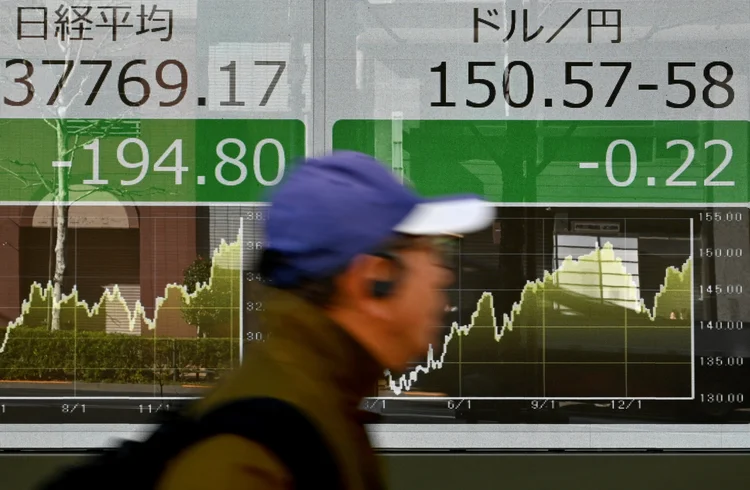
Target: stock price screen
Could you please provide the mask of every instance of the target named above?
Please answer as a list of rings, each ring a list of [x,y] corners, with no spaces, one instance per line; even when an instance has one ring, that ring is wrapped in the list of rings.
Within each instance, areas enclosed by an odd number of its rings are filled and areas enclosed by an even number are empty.
[[[256,313],[263,311],[253,267],[262,246],[266,197],[304,157],[345,148],[371,153],[422,194],[476,193],[495,206],[496,220],[488,230],[464,237],[451,257],[456,273],[438,342],[404,372],[385,372],[362,406],[384,417],[369,430],[380,448],[746,448],[750,446],[750,186],[750,5],[746,0],[622,2],[338,0],[116,0],[71,2],[1,2],[0,29],[0,425],[2,448],[97,448],[146,433],[158,412],[176,409],[205,394],[266,339]]]

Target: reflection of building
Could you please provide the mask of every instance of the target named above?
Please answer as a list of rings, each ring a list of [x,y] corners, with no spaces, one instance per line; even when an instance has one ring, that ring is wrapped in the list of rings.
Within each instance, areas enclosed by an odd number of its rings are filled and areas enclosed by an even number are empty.
[[[116,284],[131,311],[138,299],[146,311],[146,317],[153,318],[156,298],[164,295],[164,287],[170,283],[182,283],[184,269],[197,257],[196,214],[195,207],[157,206],[142,207],[109,205],[105,206],[73,206],[70,210],[66,252],[66,269],[63,293],[69,293],[74,285],[78,288],[79,298],[91,305],[99,300],[106,288],[111,288]],[[7,324],[20,316],[22,302],[26,299],[34,281],[45,285],[54,273],[54,249],[56,229],[53,225],[53,207],[46,205],[33,206],[0,206],[0,262],[4,265],[0,279],[0,323]],[[161,308],[157,336],[188,337],[195,335],[195,328],[183,322],[179,309]],[[113,312],[107,314],[106,329],[111,332],[128,330],[126,314]],[[140,334],[147,334],[146,326],[142,325]]]

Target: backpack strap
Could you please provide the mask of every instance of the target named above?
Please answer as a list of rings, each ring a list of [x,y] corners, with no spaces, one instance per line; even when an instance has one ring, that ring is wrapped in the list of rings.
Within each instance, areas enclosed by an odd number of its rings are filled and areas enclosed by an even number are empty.
[[[298,409],[289,403],[275,398],[265,397],[255,397],[237,400],[212,410],[199,418],[196,425],[199,431],[197,439],[202,439],[221,434],[233,434],[256,442],[274,453],[289,470],[294,480],[295,488],[299,490],[315,490],[320,489],[333,490],[344,489],[337,462],[327,442],[309,418]]]

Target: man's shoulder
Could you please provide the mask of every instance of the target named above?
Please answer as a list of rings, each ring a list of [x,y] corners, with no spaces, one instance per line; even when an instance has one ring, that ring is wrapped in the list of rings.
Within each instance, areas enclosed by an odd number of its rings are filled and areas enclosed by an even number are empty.
[[[158,486],[158,490],[186,490],[211,488],[216,490],[263,489],[290,489],[292,480],[286,468],[276,455],[261,445],[235,435],[216,435],[186,449],[168,464]]]

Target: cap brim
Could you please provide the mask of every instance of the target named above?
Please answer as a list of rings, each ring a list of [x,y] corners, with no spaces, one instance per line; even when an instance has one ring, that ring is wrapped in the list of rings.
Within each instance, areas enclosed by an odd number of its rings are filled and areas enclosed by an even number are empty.
[[[394,228],[394,232],[415,235],[467,234],[482,230],[490,226],[495,217],[495,210],[491,205],[480,199],[472,197],[454,197],[427,201],[419,204]]]

